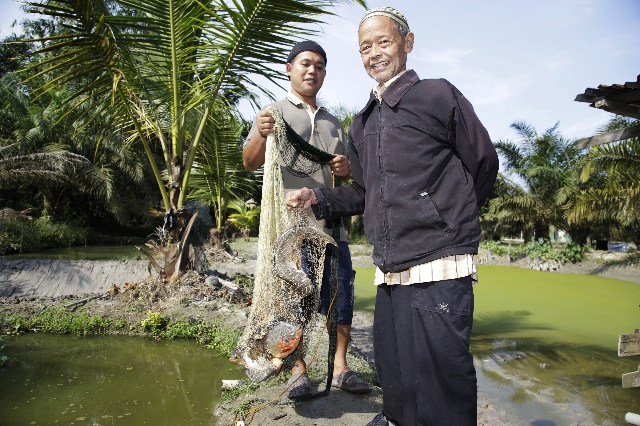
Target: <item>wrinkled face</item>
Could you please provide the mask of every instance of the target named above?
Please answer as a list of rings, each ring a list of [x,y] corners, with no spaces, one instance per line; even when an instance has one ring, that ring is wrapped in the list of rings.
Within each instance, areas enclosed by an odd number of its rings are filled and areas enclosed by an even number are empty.
[[[374,16],[365,20],[358,31],[359,41],[359,48],[364,67],[369,76],[379,83],[385,83],[406,69],[407,54],[412,51],[414,38],[413,33],[408,33],[404,39],[397,29],[394,21],[390,18],[383,16]]]
[[[291,87],[293,92],[301,98],[308,97],[315,97],[322,86],[326,73],[324,57],[316,52],[304,51],[297,55],[292,62],[286,64],[286,70],[291,80]]]

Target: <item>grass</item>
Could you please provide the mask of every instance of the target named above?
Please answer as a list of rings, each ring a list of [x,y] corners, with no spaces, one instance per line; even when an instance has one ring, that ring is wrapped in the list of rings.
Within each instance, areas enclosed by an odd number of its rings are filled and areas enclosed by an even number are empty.
[[[479,269],[479,283],[474,287],[475,305],[473,332],[478,334],[523,340],[546,345],[572,345],[608,348],[617,348],[618,334],[628,334],[640,327],[640,285],[634,283],[598,276],[542,272],[514,267],[481,265]],[[356,269],[355,292],[355,310],[373,312],[375,304],[375,287],[373,283],[374,268]]]
[[[27,315],[0,313],[0,322],[8,334],[15,335],[27,332],[42,332],[60,334],[69,334],[78,336],[91,335],[122,334],[156,336],[160,338],[169,340],[178,339],[193,339],[222,355],[228,357],[237,343],[242,330],[236,330],[221,322],[208,323],[202,320],[191,323],[179,320],[172,320],[152,311],[148,311],[146,319],[139,323],[130,323],[124,320],[114,320],[97,315],[93,315],[82,312],[72,312],[60,307],[50,307],[44,310]]]

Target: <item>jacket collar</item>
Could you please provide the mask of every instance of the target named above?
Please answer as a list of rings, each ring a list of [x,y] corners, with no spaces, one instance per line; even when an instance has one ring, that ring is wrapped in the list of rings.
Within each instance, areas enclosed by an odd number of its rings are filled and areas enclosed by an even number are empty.
[[[403,74],[384,91],[381,98],[391,107],[395,107],[414,84],[416,84],[420,79],[414,70],[408,70]],[[371,91],[369,100],[363,109],[357,114],[359,115],[364,113],[376,100],[376,98],[372,91]]]

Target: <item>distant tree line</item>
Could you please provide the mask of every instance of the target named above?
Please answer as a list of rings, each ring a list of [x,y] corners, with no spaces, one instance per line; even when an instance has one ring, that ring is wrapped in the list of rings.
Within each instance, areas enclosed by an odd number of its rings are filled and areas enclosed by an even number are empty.
[[[483,229],[487,238],[496,239],[503,237],[523,237],[525,241],[542,238],[548,240],[550,230],[556,229],[566,231],[577,244],[586,244],[588,239],[611,239],[635,243],[640,248],[640,141],[636,138],[580,150],[568,139],[559,134],[558,123],[541,134],[525,122],[514,122],[511,126],[520,137],[516,140],[498,140],[495,145],[502,161],[502,169],[489,200],[482,210]],[[599,134],[638,124],[638,120],[615,116],[605,125],[598,129]]]

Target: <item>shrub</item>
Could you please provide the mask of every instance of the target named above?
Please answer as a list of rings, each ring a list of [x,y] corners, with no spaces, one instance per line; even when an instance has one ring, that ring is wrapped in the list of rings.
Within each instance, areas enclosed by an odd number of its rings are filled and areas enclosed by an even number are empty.
[[[525,245],[525,249],[526,255],[532,259],[539,259],[543,261],[554,260],[561,262],[569,261],[574,263],[582,260],[586,251],[585,246],[580,246],[579,244],[571,242],[562,247],[553,244],[549,241],[541,238],[536,241],[531,241]]]
[[[69,247],[75,245],[82,244],[89,235],[89,228],[78,227],[64,223],[56,223],[52,222],[46,217],[41,217],[33,222],[33,227],[42,247],[50,248],[63,247]]]
[[[500,256],[505,256],[508,252],[508,248],[501,245],[500,241],[490,240],[485,240],[480,243],[480,247],[489,250],[493,255]]]
[[[167,323],[167,319],[165,318],[159,313],[149,310],[147,312],[147,316],[141,323],[142,328],[146,331],[158,332],[162,330],[166,327]]]
[[[69,247],[75,245],[83,243],[90,233],[90,229],[71,225],[63,223],[56,223],[52,222],[46,217],[42,217],[30,222],[13,218],[7,218],[2,221],[2,227],[0,231],[0,254],[13,253],[19,252],[21,243],[23,253],[31,252],[47,248]]]

